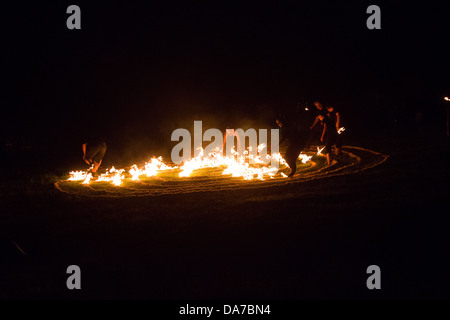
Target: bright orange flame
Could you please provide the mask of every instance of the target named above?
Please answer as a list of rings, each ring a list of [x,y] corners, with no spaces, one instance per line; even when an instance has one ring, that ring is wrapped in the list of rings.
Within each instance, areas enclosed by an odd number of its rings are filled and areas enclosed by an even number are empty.
[[[158,158],[152,158],[149,162],[145,163],[144,167],[141,169],[138,168],[137,165],[133,165],[129,171],[129,172],[132,176],[132,180],[134,181],[138,181],[139,180],[139,176],[144,175],[148,177],[150,177],[157,176],[158,172],[175,169],[178,167],[170,167],[166,165],[163,161],[161,156]]]
[[[297,158],[299,159],[303,162],[301,163],[306,163],[311,160],[312,156],[309,156],[303,153],[300,153],[299,157]]]
[[[89,182],[92,178],[92,174],[90,173],[88,173],[82,184],[89,184]]]
[[[288,166],[279,152],[271,155],[249,155],[248,149],[241,155],[235,151],[234,146],[231,152],[231,156],[224,156],[218,147],[206,157],[202,149],[197,157],[189,159],[179,166],[168,166],[163,162],[162,157],[156,158],[154,157],[141,168],[136,165],[132,165],[128,171],[132,181],[140,181],[140,176],[155,177],[158,173],[176,169],[180,170],[179,177],[188,177],[196,170],[206,168],[223,167],[222,175],[230,175],[233,177],[241,177],[245,180],[250,180],[254,179],[265,180],[266,177],[273,178],[278,172],[280,166]],[[125,169],[117,169],[111,166],[111,169],[107,169],[106,173],[102,174],[95,180],[94,180],[90,169],[86,171],[71,171],[68,181],[82,181],[82,184],[88,184],[94,181],[99,182],[109,182],[116,186],[122,185],[125,178]],[[300,154],[299,158],[304,164],[312,158],[305,154]],[[277,161],[279,165],[274,167],[267,165],[272,160]],[[258,145],[258,152],[261,153],[265,149],[265,144]],[[284,173],[280,173],[283,178],[287,177]]]
[[[71,175],[68,179],[70,181],[78,181],[85,180],[87,176],[87,173],[83,171],[72,171],[68,173]]]
[[[242,177],[246,180],[252,180],[256,175],[256,179],[263,180],[265,175],[267,175],[272,178],[278,171],[278,168],[269,166],[253,167],[246,161],[261,165],[266,163],[273,159],[279,162],[280,165],[285,165],[286,163],[279,153],[270,156],[266,154],[265,161],[260,156],[249,155],[247,151],[241,156],[237,153],[233,147],[231,151],[232,156],[223,156],[218,148],[205,157],[202,149],[198,156],[184,162],[180,169],[182,170],[179,175],[181,177],[188,177],[195,170],[203,168],[221,167],[224,166],[226,167],[222,173],[224,175],[230,175],[233,177]],[[266,147],[264,143],[258,146],[258,152],[260,152]]]
[[[319,147],[317,147],[317,151],[318,149],[317,154],[318,155],[320,155],[323,150],[325,147],[325,146],[321,148]]]
[[[118,170],[113,167],[111,169],[107,170],[105,174],[101,174],[97,180],[98,182],[102,182],[102,181],[106,182],[110,182],[114,185],[116,186],[120,186],[122,184],[124,177],[123,173],[126,169],[122,169]]]

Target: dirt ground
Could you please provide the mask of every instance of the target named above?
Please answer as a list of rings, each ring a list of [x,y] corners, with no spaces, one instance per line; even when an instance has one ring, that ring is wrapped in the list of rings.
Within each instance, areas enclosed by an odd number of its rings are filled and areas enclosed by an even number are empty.
[[[133,197],[96,197],[60,192],[53,184],[63,176],[38,168],[5,173],[1,183],[0,244],[2,260],[0,272],[0,299],[305,299],[449,298],[448,213],[450,148],[446,137],[429,130],[404,129],[375,137],[370,142],[354,139],[350,144],[390,155],[386,162],[365,171],[310,180],[299,179],[293,183],[278,183],[270,187],[241,188]],[[68,290],[66,286],[68,265],[79,265],[82,273],[82,290]],[[378,265],[381,269],[381,290],[367,290],[368,265]],[[19,251],[16,244],[27,254]]]

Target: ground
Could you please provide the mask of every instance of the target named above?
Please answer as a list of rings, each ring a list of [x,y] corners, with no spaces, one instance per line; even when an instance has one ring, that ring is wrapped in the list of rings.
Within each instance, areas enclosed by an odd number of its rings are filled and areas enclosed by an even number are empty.
[[[390,156],[385,162],[370,169],[345,175],[332,175],[306,181],[302,180],[265,187],[133,197],[92,197],[61,192],[54,185],[64,176],[37,168],[14,175],[5,173],[1,183],[1,203],[0,226],[2,261],[0,277],[0,297],[4,299],[20,298],[43,299],[222,299],[387,298],[449,298],[448,221],[449,141],[439,131],[412,127],[393,130],[361,141],[353,137],[351,145],[370,149]],[[366,268],[372,264],[380,266],[382,275],[382,290],[368,290],[366,286]],[[66,288],[67,267],[73,264],[80,266],[82,273],[82,290],[71,291]],[[26,253],[22,255],[12,241]]]

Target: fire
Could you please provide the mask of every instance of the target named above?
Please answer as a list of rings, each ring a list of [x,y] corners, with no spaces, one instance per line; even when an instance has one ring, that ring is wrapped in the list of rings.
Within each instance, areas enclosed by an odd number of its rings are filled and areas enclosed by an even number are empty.
[[[299,157],[297,158],[299,159],[303,162],[301,163],[305,163],[304,164],[311,160],[312,156],[309,156],[303,153],[300,153]]]
[[[266,147],[265,143],[258,146],[258,156],[250,155],[248,150],[244,151],[242,155],[235,151],[234,146],[231,151],[231,156],[224,156],[221,149],[217,148],[206,156],[201,148],[199,155],[184,162],[178,166],[170,166],[165,163],[161,157],[154,157],[140,168],[135,164],[130,167],[126,173],[126,169],[117,169],[113,166],[95,180],[91,172],[92,168],[86,171],[71,171],[68,181],[82,181],[82,184],[86,185],[93,182],[108,182],[116,186],[121,186],[127,175],[131,181],[140,181],[141,176],[154,177],[161,173],[173,170],[179,170],[178,177],[190,177],[194,171],[205,168],[223,168],[222,175],[231,175],[231,177],[240,177],[244,180],[254,180],[252,179],[264,180],[267,178],[273,179],[278,172],[281,166],[289,167],[280,153],[268,154],[260,154]],[[300,152],[299,158],[303,163],[307,163],[313,157]],[[278,162],[279,166],[270,166],[271,159]],[[280,172],[281,177],[287,178],[286,174]],[[318,147],[318,155],[323,150]]]
[[[87,177],[87,173],[83,171],[72,171],[68,174],[72,175],[67,179],[70,181],[78,181],[85,180]]]
[[[317,147],[317,151],[318,149],[317,154],[318,155],[322,154],[321,153],[325,148],[325,146],[321,148],[319,147]]]
[[[92,178],[92,174],[90,173],[94,166],[93,165],[86,171],[72,171],[68,174],[70,174],[70,177],[67,179],[70,181],[83,181],[82,185],[83,184],[89,184],[89,182]]]
[[[220,165],[215,165],[210,161],[205,161],[203,158],[203,150],[202,148],[198,156],[194,158],[185,161],[181,167],[181,171],[179,174],[180,177],[189,177],[192,172],[197,169],[208,167],[218,166]]]
[[[118,170],[113,167],[111,169],[107,170],[105,174],[101,174],[96,181],[100,182],[104,181],[105,182],[112,182],[112,184],[116,186],[120,186],[123,182],[124,177],[123,173],[126,169],[122,169]]]
[[[141,171],[140,170],[137,166],[138,165],[133,165],[129,171],[129,173],[130,173],[132,177],[132,181],[139,181],[139,176],[141,175]]]
[[[235,151],[234,146],[231,151],[232,156],[223,156],[218,147],[206,157],[202,149],[197,157],[185,161],[181,167],[180,177],[189,177],[193,171],[204,168],[225,167],[225,168],[221,175],[230,175],[233,177],[242,177],[246,180],[251,180],[255,178],[261,180],[265,180],[264,176],[268,176],[271,178],[278,172],[278,168],[269,166],[260,166],[270,161],[272,158],[279,162],[280,165],[285,165],[286,163],[279,153],[277,153],[271,156],[267,155],[264,159],[260,156],[250,156],[248,151],[244,151],[243,155],[241,156]],[[260,152],[266,147],[264,143],[258,146],[258,152]],[[249,161],[259,166],[260,167],[251,167]]]
[[[345,131],[345,127],[340,127],[342,128],[339,128],[338,132],[337,130],[338,134],[340,134]]]
[[[447,97],[445,97],[444,100],[449,101],[450,101],[450,99]]]
[[[145,163],[144,167],[141,169],[138,168],[137,165],[133,165],[129,171],[132,177],[132,181],[139,181],[139,176],[140,176],[144,175],[148,177],[152,177],[157,176],[158,172],[175,169],[178,167],[171,167],[166,165],[163,161],[161,156],[158,158],[152,158],[150,162]]]
[[[261,153],[264,148],[265,150],[266,145],[265,144],[261,144],[257,147],[258,153]]]
[[[90,173],[88,173],[82,184],[89,184],[89,182],[92,178],[92,174]]]

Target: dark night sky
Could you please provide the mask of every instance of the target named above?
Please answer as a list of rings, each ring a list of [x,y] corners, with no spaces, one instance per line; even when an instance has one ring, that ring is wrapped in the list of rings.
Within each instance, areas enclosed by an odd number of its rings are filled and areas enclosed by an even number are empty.
[[[352,2],[279,2],[271,1],[235,2],[181,2],[54,1],[42,3],[12,3],[4,6],[2,21],[3,88],[2,101],[2,137],[10,135],[31,137],[37,141],[56,144],[66,141],[77,144],[85,133],[98,131],[114,144],[135,144],[137,148],[153,145],[170,144],[170,134],[174,128],[192,126],[193,120],[203,120],[208,127],[220,127],[231,122],[236,126],[257,125],[275,114],[292,112],[301,99],[324,99],[338,106],[357,128],[361,121],[382,124],[404,110],[423,109],[430,119],[440,112],[442,96],[450,93],[449,68],[450,5],[435,1],[411,2],[358,1]],[[66,7],[75,3],[81,7],[82,30],[66,29]],[[366,7],[374,3],[381,7],[382,30],[366,29]]]

